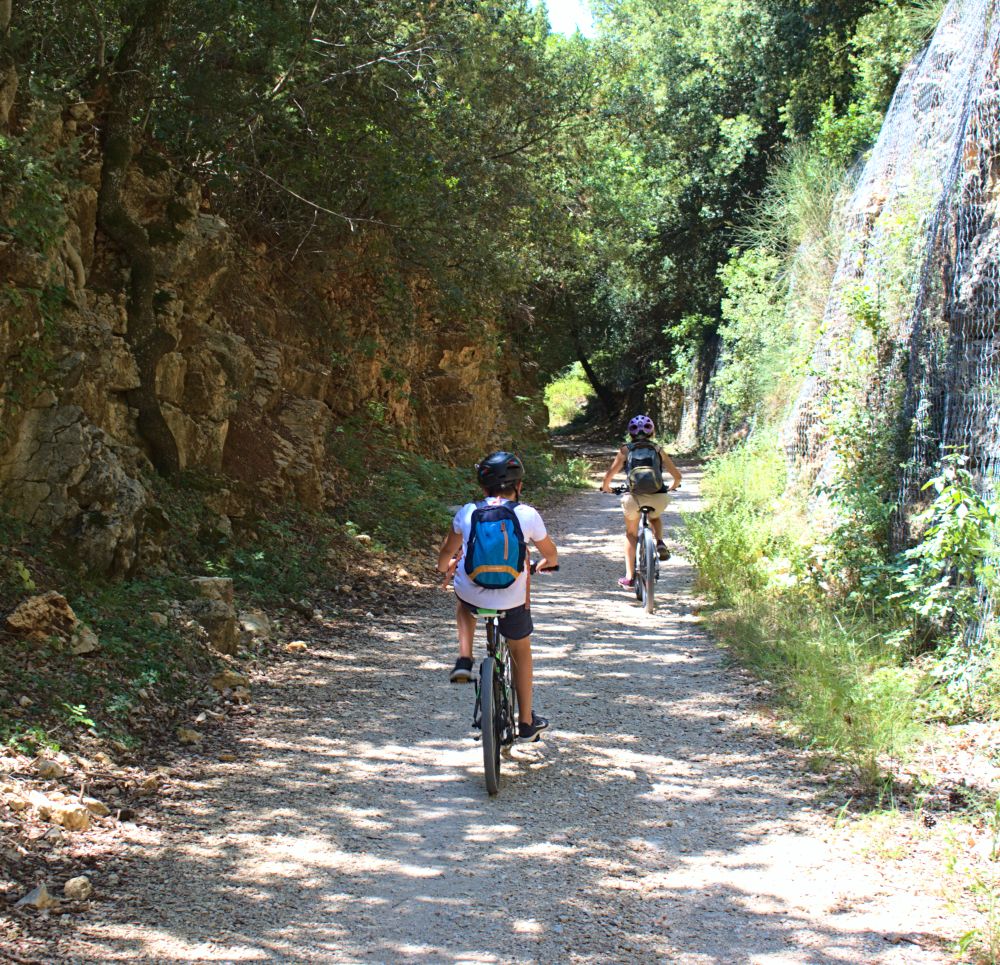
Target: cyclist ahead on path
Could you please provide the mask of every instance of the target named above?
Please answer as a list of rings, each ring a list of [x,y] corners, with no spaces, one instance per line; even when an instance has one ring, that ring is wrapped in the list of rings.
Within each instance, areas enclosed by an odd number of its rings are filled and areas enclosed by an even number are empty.
[[[682,477],[672,460],[653,438],[656,426],[648,416],[639,414],[632,418],[628,424],[629,442],[622,446],[604,477],[601,490],[610,494],[613,477],[624,469],[629,490],[621,499],[626,529],[625,576],[618,581],[623,588],[630,589],[634,587],[638,530],[641,506],[651,506],[649,516],[656,540],[657,552],[660,560],[668,560],[669,552],[663,540],[663,528],[661,516],[669,501],[668,493],[680,487]],[[673,482],[668,488],[663,480],[664,469],[672,476]]]
[[[484,490],[484,500],[466,504],[458,511],[439,551],[438,569],[444,574],[454,571],[459,656],[449,679],[455,683],[470,682],[473,677],[473,646],[477,607],[505,612],[498,625],[509,646],[519,713],[518,740],[536,741],[549,722],[535,714],[532,707],[533,674],[530,636],[533,628],[530,610],[527,541],[531,541],[544,557],[537,570],[544,571],[558,566],[557,550],[538,511],[520,501],[525,467],[513,453],[498,451],[487,456],[477,467],[477,480]]]

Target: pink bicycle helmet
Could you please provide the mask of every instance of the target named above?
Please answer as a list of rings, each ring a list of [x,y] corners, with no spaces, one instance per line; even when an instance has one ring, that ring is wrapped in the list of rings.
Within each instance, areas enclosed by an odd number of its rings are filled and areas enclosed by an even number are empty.
[[[628,428],[629,435],[634,439],[640,435],[650,437],[655,433],[655,426],[652,420],[646,415],[640,414],[635,416],[629,421]]]

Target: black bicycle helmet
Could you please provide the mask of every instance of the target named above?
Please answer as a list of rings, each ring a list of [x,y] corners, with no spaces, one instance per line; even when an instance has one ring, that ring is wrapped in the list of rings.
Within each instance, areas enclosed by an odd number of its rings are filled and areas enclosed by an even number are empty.
[[[489,455],[476,466],[477,478],[481,486],[486,489],[495,489],[511,487],[524,478],[524,467],[521,461],[515,454],[504,451],[497,451]]]

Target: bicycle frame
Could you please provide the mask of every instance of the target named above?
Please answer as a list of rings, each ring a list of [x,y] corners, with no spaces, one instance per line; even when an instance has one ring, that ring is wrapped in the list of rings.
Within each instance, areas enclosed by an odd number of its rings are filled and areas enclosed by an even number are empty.
[[[515,702],[511,670],[511,659],[506,639],[499,629],[499,621],[500,613],[496,611],[480,610],[476,615],[483,620],[486,630],[486,656],[480,666],[480,670],[486,659],[493,659],[498,669],[498,674],[504,681],[512,708]],[[476,699],[473,726],[480,727],[480,679],[476,677],[475,684]],[[505,745],[513,743],[515,734],[511,733],[509,740],[504,741]]]

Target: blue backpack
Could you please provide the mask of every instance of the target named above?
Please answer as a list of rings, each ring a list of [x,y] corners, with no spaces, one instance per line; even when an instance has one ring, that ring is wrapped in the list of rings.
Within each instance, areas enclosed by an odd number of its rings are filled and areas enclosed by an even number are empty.
[[[527,550],[520,523],[512,506],[506,503],[495,506],[485,501],[477,503],[471,517],[471,526],[467,544],[464,564],[466,573],[477,586],[488,589],[504,589],[510,587],[523,571]]]

